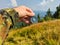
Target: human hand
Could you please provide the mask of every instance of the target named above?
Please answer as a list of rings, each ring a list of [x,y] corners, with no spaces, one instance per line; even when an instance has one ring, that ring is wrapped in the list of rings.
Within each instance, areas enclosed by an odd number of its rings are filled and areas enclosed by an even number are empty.
[[[22,21],[29,24],[30,23],[31,23],[30,19],[32,19],[30,18],[34,16],[34,12],[29,8],[25,6],[20,6],[15,8],[14,9],[18,12],[20,19],[20,21]]]

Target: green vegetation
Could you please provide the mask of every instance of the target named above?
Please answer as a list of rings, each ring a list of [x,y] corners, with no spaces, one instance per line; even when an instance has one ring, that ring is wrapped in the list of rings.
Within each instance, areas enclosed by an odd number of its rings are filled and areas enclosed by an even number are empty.
[[[39,13],[37,16],[38,22],[42,22],[41,21]]]
[[[48,9],[45,16],[41,19],[40,18],[42,17],[39,17],[39,13],[37,16],[38,22],[48,21],[51,20],[60,19],[60,5],[56,7],[56,10],[54,14],[52,14],[52,10],[51,12],[50,8]]]
[[[14,29],[10,30],[10,31],[6,40],[5,41],[4,45],[60,45],[60,20],[56,20],[54,21],[44,22],[42,23],[34,24],[30,26],[20,29]]]
[[[52,15],[50,9],[50,7],[46,13],[45,18],[44,16],[45,21],[54,19],[52,17]]]
[[[56,11],[53,16],[54,18],[59,19],[60,19],[60,5],[56,7]]]

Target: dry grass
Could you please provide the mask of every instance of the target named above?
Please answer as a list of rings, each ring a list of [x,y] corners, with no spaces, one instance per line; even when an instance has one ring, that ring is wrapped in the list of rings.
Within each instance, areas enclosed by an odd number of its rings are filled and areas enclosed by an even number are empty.
[[[49,21],[41,23],[35,24],[32,25],[21,29],[14,29],[13,31],[13,29],[10,31],[8,36],[4,44],[5,45],[60,45],[60,20],[55,20],[53,21]]]

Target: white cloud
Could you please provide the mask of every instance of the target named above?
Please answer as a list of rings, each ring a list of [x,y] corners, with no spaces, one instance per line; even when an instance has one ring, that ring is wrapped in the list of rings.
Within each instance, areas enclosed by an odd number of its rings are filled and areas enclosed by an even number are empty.
[[[17,6],[17,4],[16,0],[11,0],[12,6],[15,6],[13,7]]]
[[[42,0],[41,2],[37,4],[37,8],[40,7],[39,9],[41,10],[45,10],[45,11],[49,8],[53,9],[50,7],[55,7],[51,5],[54,5],[54,2],[57,0]]]
[[[55,0],[50,0],[52,2]]]
[[[54,0],[43,0],[39,5],[45,6],[52,2],[54,2]]]
[[[46,5],[48,3],[44,0],[39,4],[44,5]]]

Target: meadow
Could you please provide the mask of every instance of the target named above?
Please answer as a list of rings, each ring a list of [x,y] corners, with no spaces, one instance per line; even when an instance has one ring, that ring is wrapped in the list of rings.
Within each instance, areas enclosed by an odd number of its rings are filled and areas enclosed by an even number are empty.
[[[53,21],[48,21],[40,23],[30,25],[30,26],[25,27],[21,29],[20,28],[18,29],[11,29],[4,43],[4,45],[60,45],[60,20],[51,20]]]

